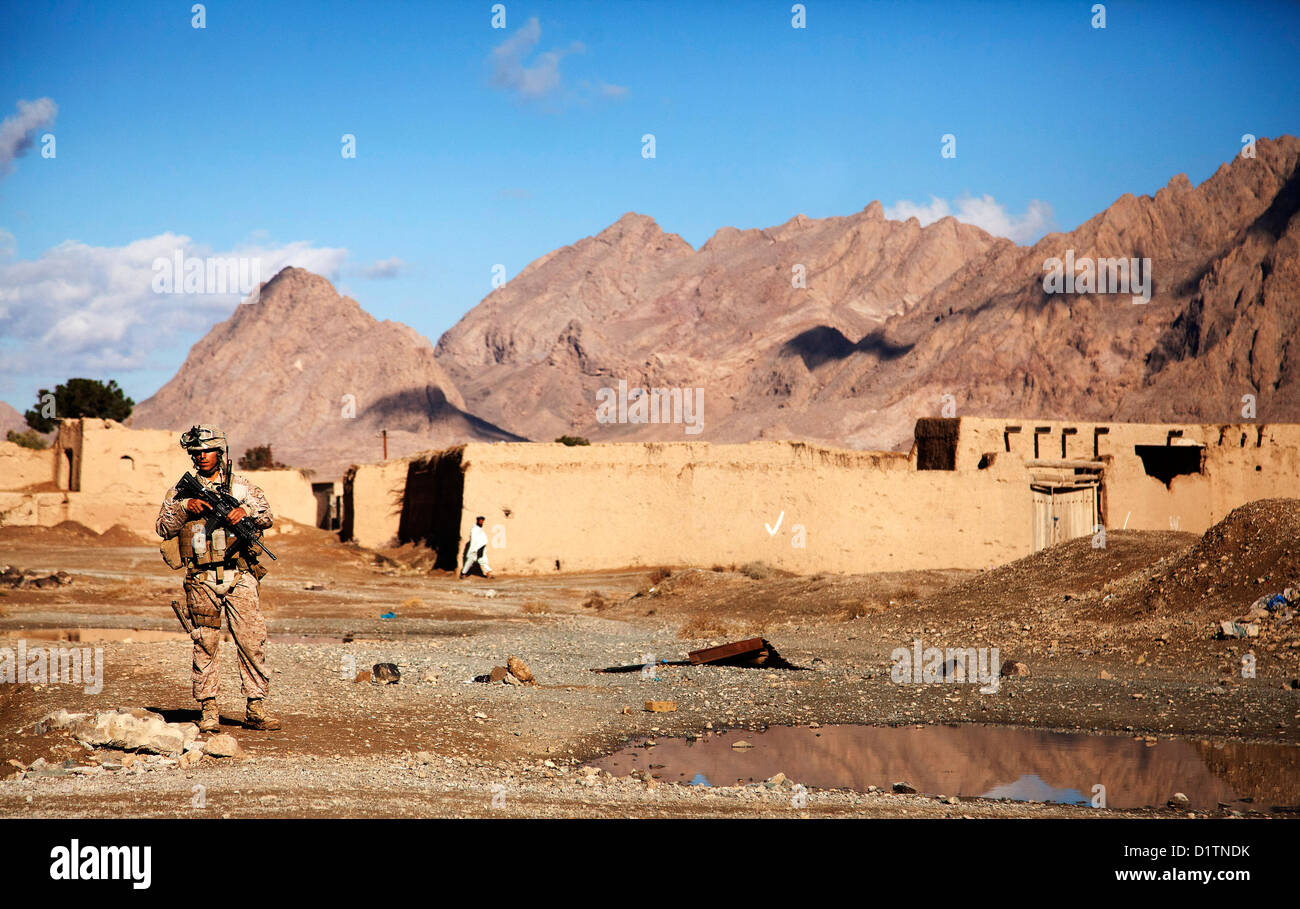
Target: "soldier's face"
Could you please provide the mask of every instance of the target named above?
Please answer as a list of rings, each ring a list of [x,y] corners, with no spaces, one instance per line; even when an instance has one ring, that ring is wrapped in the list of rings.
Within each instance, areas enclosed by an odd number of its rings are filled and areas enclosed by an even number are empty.
[[[219,463],[220,457],[220,452],[215,450],[206,450],[195,453],[193,456],[194,461],[199,470],[206,474],[215,471]]]

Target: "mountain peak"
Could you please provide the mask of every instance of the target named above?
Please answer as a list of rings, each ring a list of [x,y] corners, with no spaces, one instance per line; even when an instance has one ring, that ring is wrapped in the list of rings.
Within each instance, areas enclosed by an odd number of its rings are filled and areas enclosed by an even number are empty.
[[[257,302],[238,305],[230,318],[212,328],[192,349],[178,373],[155,394],[135,408],[133,427],[175,429],[193,422],[193,414],[201,413],[227,430],[232,453],[270,442],[281,461],[336,476],[359,457],[355,452],[371,450],[381,429],[404,439],[392,453],[478,439],[502,438],[508,435],[464,412],[463,396],[436,361],[430,341],[403,323],[376,320],[353,299],[340,295],[328,279],[301,268],[285,268],[264,284]]]

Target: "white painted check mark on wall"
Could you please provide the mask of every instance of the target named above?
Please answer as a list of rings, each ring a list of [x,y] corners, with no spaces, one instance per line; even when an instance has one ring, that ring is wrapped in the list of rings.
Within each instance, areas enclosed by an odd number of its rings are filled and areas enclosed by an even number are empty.
[[[764,522],[764,526],[770,536],[775,534],[779,529],[784,517],[784,511],[782,511],[776,523],[775,527],[771,526]]]

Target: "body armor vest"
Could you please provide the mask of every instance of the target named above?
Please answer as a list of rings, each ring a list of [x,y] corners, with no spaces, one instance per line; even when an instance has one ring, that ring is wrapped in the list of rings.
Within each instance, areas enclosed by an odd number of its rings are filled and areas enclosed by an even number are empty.
[[[250,571],[250,565],[243,555],[237,537],[218,522],[211,522],[201,516],[185,522],[178,535],[181,559],[187,570],[187,575],[201,574],[214,579],[217,585],[234,584],[238,579],[238,571]],[[247,487],[241,484],[233,484],[230,488],[230,493],[242,502],[247,493]],[[260,575],[266,573],[263,568],[260,572],[254,572],[260,580]]]

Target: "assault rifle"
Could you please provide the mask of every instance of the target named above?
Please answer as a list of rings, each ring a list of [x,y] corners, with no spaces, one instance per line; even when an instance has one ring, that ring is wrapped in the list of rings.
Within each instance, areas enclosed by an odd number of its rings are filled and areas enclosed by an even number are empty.
[[[252,547],[257,546],[273,560],[277,557],[261,543],[261,532],[251,517],[246,517],[237,524],[232,524],[229,519],[230,513],[237,508],[241,507],[241,503],[230,494],[219,489],[203,486],[192,473],[187,472],[178,483],[176,487],[178,498],[197,498],[207,502],[212,513],[216,516],[232,530],[236,538],[243,546],[246,555],[252,555]]]

